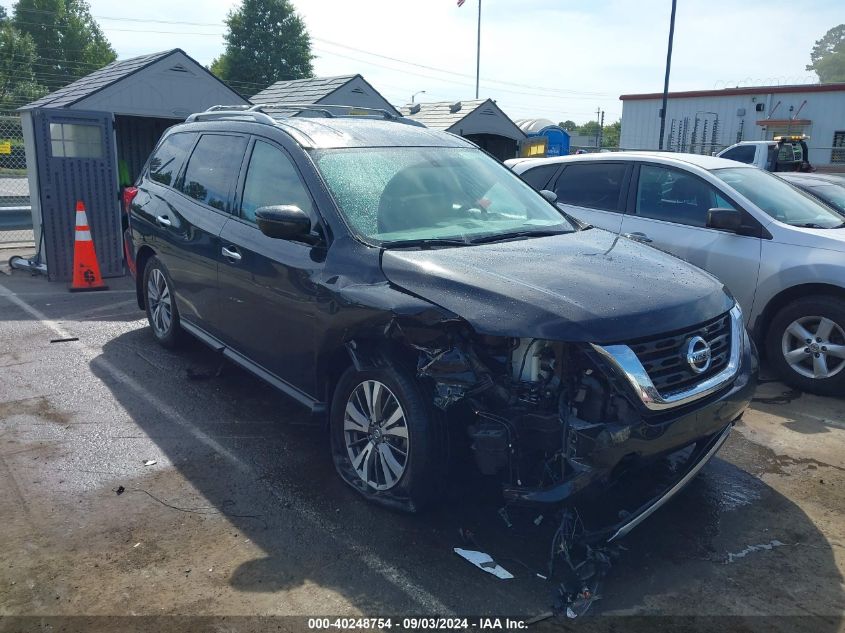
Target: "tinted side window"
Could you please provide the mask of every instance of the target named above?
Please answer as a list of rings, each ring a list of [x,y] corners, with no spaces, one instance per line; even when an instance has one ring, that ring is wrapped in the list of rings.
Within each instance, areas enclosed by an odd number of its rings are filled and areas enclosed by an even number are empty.
[[[241,214],[244,219],[255,222],[255,210],[263,206],[278,205],[295,205],[313,217],[311,198],[290,158],[281,150],[265,142],[256,141],[249,164],[241,205]]]
[[[626,168],[625,164],[613,163],[597,163],[590,164],[573,164],[566,167],[558,179],[555,188],[555,192],[558,196],[558,202],[585,207],[613,211],[618,211],[621,190]]]
[[[739,146],[725,152],[721,157],[727,159],[749,164],[753,164],[756,150],[755,146],[749,145],[744,146]]]
[[[226,210],[229,197],[237,178],[237,172],[246,148],[247,141],[246,137],[223,135],[212,135],[208,134],[201,137],[189,159],[184,178],[180,188],[182,192],[200,202],[221,210]]]
[[[167,137],[155,151],[150,161],[149,174],[151,179],[165,185],[174,185],[176,177],[184,162],[186,156],[197,135],[193,133],[175,133]]]
[[[560,166],[559,164],[550,164],[536,167],[528,170],[521,174],[523,179],[536,190],[543,190]]]
[[[692,226],[706,227],[709,208],[735,208],[711,186],[693,175],[679,171],[651,165],[642,165],[637,188],[636,214],[643,217],[668,221]]]

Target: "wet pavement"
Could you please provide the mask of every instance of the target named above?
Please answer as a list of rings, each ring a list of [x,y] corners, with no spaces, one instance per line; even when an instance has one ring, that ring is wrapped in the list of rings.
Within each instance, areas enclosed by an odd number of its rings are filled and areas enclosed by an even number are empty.
[[[175,353],[156,346],[137,307],[130,279],[109,280],[110,291],[70,295],[63,286],[17,271],[0,280],[0,615],[304,615],[455,614],[533,617],[550,611],[555,586],[537,576],[546,572],[554,518],[512,510],[510,529],[501,518],[494,488],[474,478],[456,478],[443,505],[418,517],[369,506],[335,477],[324,427],[310,423],[305,410],[232,364],[221,365],[214,353],[193,340]],[[628,536],[589,618],[610,614],[822,616],[789,621],[789,630],[838,631],[845,608],[845,400],[804,397],[776,399],[786,388],[774,382],[758,388],[760,398],[716,457],[685,491]],[[478,546],[516,577],[504,582],[456,557],[452,548]],[[461,532],[471,531],[475,545],[468,545]]]

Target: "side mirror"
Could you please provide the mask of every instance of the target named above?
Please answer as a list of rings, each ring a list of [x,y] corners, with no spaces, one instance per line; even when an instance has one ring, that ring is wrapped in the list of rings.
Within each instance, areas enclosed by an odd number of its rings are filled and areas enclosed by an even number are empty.
[[[550,203],[553,204],[556,202],[558,197],[556,193],[552,191],[544,189],[539,191],[540,195]]]
[[[291,239],[302,238],[310,234],[311,224],[309,216],[296,205],[275,205],[271,206],[261,207],[256,210],[256,220],[259,230],[266,236],[278,239]]]
[[[726,208],[711,208],[708,212],[707,228],[718,229],[735,232],[739,231],[742,225],[742,218],[740,212],[734,209]]]

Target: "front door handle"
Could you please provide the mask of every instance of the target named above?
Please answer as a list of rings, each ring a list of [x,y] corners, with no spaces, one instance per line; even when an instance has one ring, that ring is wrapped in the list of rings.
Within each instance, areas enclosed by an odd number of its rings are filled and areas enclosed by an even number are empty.
[[[159,225],[164,227],[168,227],[172,226],[172,222],[171,221],[168,217],[163,215],[160,215],[156,217],[156,221]]]
[[[221,252],[223,256],[231,261],[236,262],[241,261],[242,257],[235,247],[223,247]]]
[[[623,236],[632,240],[637,241],[643,243],[651,243],[654,241],[648,237],[645,233],[641,232],[633,232],[631,233],[624,233]]]

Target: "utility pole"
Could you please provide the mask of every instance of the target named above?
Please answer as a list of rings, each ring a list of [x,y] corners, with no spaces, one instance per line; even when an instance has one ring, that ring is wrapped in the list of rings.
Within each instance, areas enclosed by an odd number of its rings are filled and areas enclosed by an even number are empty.
[[[601,127],[600,119],[601,117],[601,108],[597,108],[596,112],[597,116],[596,121],[598,125],[596,132],[595,139],[596,147],[597,151],[600,147]]]
[[[604,119],[605,113],[602,109],[600,116],[599,126],[598,131],[599,136],[598,137],[598,146],[599,150],[602,146],[603,138],[603,133]]]
[[[662,101],[662,106],[660,114],[661,119],[660,123],[659,150],[663,149],[664,142],[665,124],[667,111],[668,91],[671,64],[676,8],[676,4],[677,0],[672,0],[670,23],[667,57],[665,72],[664,85]]]
[[[477,34],[477,53],[476,76],[476,81],[475,98],[478,99],[479,97],[480,63],[480,49],[481,27],[481,8],[482,0],[478,0],[478,11]]]

